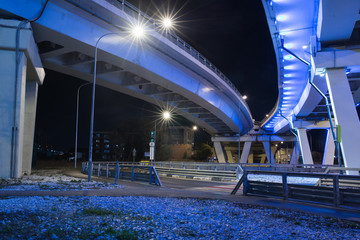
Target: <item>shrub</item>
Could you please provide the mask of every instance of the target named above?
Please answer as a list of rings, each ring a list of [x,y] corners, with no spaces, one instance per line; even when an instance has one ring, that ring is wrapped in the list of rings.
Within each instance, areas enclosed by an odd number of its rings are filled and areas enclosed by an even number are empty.
[[[198,143],[194,145],[193,150],[195,153],[192,158],[196,160],[205,161],[213,154],[212,151],[211,147],[207,144],[203,143]]]

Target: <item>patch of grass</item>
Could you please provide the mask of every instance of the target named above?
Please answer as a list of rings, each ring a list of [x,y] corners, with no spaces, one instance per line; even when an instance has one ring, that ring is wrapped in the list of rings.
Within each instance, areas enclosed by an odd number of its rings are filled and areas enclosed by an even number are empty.
[[[40,185],[39,183],[39,188],[42,189],[48,189],[51,187],[48,185],[44,184]]]
[[[51,238],[54,238],[56,236],[58,238],[67,238],[65,237],[69,234],[66,231],[58,228],[52,228],[50,229],[44,233],[44,236]]]
[[[125,229],[126,230],[120,230],[120,231],[112,227],[108,227],[104,232],[94,231],[96,232],[84,231],[83,231],[79,234],[77,234],[77,238],[80,239],[96,239],[100,237],[104,238],[104,235],[108,235],[106,237],[109,239],[128,240],[137,240],[139,239],[138,234],[137,232],[133,232]]]
[[[57,211],[59,209],[57,207],[53,207],[52,206],[51,211]]]
[[[81,180],[72,180],[69,182],[74,183],[79,183],[83,181]]]
[[[123,230],[119,232],[115,235],[116,237],[116,239],[121,240],[135,240],[139,239],[137,233],[134,233],[127,230]]]
[[[138,215],[136,216],[130,216],[129,218],[132,220],[147,221],[149,221],[153,219],[149,216],[144,216]]]
[[[87,215],[95,215],[99,216],[110,215],[115,215],[116,213],[110,210],[105,209],[101,208],[87,208],[82,211],[82,214]]]

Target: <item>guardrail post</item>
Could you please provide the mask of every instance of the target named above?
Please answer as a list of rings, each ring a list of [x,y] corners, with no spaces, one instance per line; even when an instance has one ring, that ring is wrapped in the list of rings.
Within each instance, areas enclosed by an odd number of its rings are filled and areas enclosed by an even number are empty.
[[[240,180],[241,176],[241,172],[239,164],[236,168],[237,180]]]
[[[117,160],[116,162],[115,176],[115,184],[117,184],[117,180],[118,176],[119,164]]]
[[[106,167],[106,176],[108,179],[109,175],[109,164],[107,164]]]
[[[334,206],[338,207],[340,204],[340,196],[339,181],[339,177],[338,175],[334,175],[333,178],[333,192],[334,202]]]
[[[152,176],[153,167],[150,167],[150,172],[149,170],[150,179],[149,177],[150,181],[150,184],[152,184],[153,180],[153,174]]]
[[[289,193],[287,181],[287,173],[285,172],[283,172],[282,175],[283,192],[283,196],[284,200],[287,200],[288,198]]]
[[[132,167],[132,181],[136,180],[135,179],[135,170],[134,172],[135,167],[133,165]]]
[[[247,196],[248,190],[249,190],[248,187],[249,187],[248,184],[248,173],[245,169],[243,173],[244,177],[243,190],[243,195],[246,196]]]
[[[100,172],[101,166],[99,162],[98,167],[98,176],[100,176]]]

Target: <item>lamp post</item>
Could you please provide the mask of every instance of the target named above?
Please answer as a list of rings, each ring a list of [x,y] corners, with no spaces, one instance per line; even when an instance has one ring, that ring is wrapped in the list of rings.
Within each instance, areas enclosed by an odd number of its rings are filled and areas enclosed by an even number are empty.
[[[155,132],[154,137],[154,154],[153,152],[154,159],[155,161],[155,151],[156,145],[157,129],[157,121],[160,120],[167,121],[171,119],[171,113],[168,111],[163,111],[161,115],[161,119],[156,119],[155,121],[154,134]]]
[[[77,157],[78,153],[77,155],[78,139],[78,126],[79,104],[79,95],[81,88],[87,85],[89,85],[92,83],[85,83],[81,85],[80,85],[77,90],[77,97],[76,114],[76,126],[75,143],[75,160],[74,158],[75,164],[75,168],[77,168]]]
[[[96,78],[97,57],[98,43],[99,45],[100,40],[109,35],[114,35],[123,36],[121,35],[123,34],[110,32],[110,33],[103,34],[101,37],[99,37],[97,41],[95,46],[93,74],[93,86],[92,95],[91,116],[90,126],[89,147],[89,160],[88,175],[88,179],[89,183],[91,181],[92,167],[92,161],[93,135],[94,115],[95,94]],[[140,24],[132,26],[131,34],[134,39],[136,40],[140,40],[140,39],[145,37],[145,33],[144,26]]]
[[[88,175],[88,179],[89,183],[91,181],[92,167],[92,161],[93,135],[94,115],[95,94],[96,78],[97,57],[97,53],[98,45],[101,39],[109,35],[122,35],[118,33],[107,33],[98,38],[98,39],[95,46],[94,62],[93,73],[93,80],[92,85],[93,83],[92,96],[91,115],[90,127],[89,146],[89,156]]]

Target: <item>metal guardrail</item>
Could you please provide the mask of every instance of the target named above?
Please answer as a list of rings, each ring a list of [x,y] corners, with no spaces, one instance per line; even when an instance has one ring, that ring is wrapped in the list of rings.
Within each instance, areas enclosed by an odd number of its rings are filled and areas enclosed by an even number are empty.
[[[285,200],[297,200],[316,203],[320,204],[333,205],[337,207],[351,207],[360,208],[360,186],[354,187],[344,187],[340,185],[340,181],[349,180],[353,180],[360,181],[360,176],[350,175],[327,174],[309,173],[299,173],[259,171],[248,171],[244,170],[243,187],[243,196],[252,195],[267,196],[283,198]],[[288,177],[322,178],[328,179],[332,181],[332,186],[325,187],[296,184],[288,184]],[[276,175],[282,177],[282,182],[280,183],[256,181],[252,181],[248,179],[248,174],[267,175]],[[235,194],[237,190],[233,190],[232,194]]]
[[[350,168],[344,167],[332,166],[328,166],[326,169],[325,173],[340,173],[348,171],[357,171],[358,173],[360,172],[360,168]]]
[[[330,167],[332,167],[335,165],[327,165],[307,164],[267,164],[255,163],[251,164],[247,163],[240,163],[241,168],[248,170],[268,171],[279,172],[318,172],[325,173],[326,169]]]
[[[92,174],[98,176],[104,176],[108,178],[111,177],[115,178],[115,184],[118,178],[125,179],[133,181],[138,181],[149,182],[149,184],[154,184],[162,187],[161,181],[155,167],[151,166],[140,165],[139,163],[134,164],[130,163],[118,162],[92,162]],[[89,162],[82,162],[82,173],[88,173]]]
[[[141,16],[151,26],[152,26],[155,31],[185,51],[193,57],[227,83],[236,94],[242,99],[240,93],[233,83],[212,63],[201,54],[182,39],[170,31],[166,32],[162,30],[161,24],[156,21],[151,17],[144,13],[128,2],[124,0],[106,0],[114,6],[118,8],[137,19]],[[249,108],[246,102],[243,102],[246,107],[249,112]]]
[[[323,173],[330,174],[328,173],[342,174],[349,171],[353,171],[358,173],[360,172],[360,168],[353,168],[339,167],[335,167],[331,166],[333,167],[327,167],[326,171]],[[356,180],[340,179],[339,181],[339,185],[345,187],[360,187],[360,180]],[[330,180],[325,178],[320,178],[316,184],[316,186],[332,186],[333,184],[334,183]]]
[[[225,164],[211,163],[189,162],[153,162],[149,164],[151,164],[156,167],[158,173],[167,175],[168,176],[183,176],[187,178],[206,178],[212,181],[229,181],[241,179],[240,178],[242,174],[242,168],[237,164]]]

